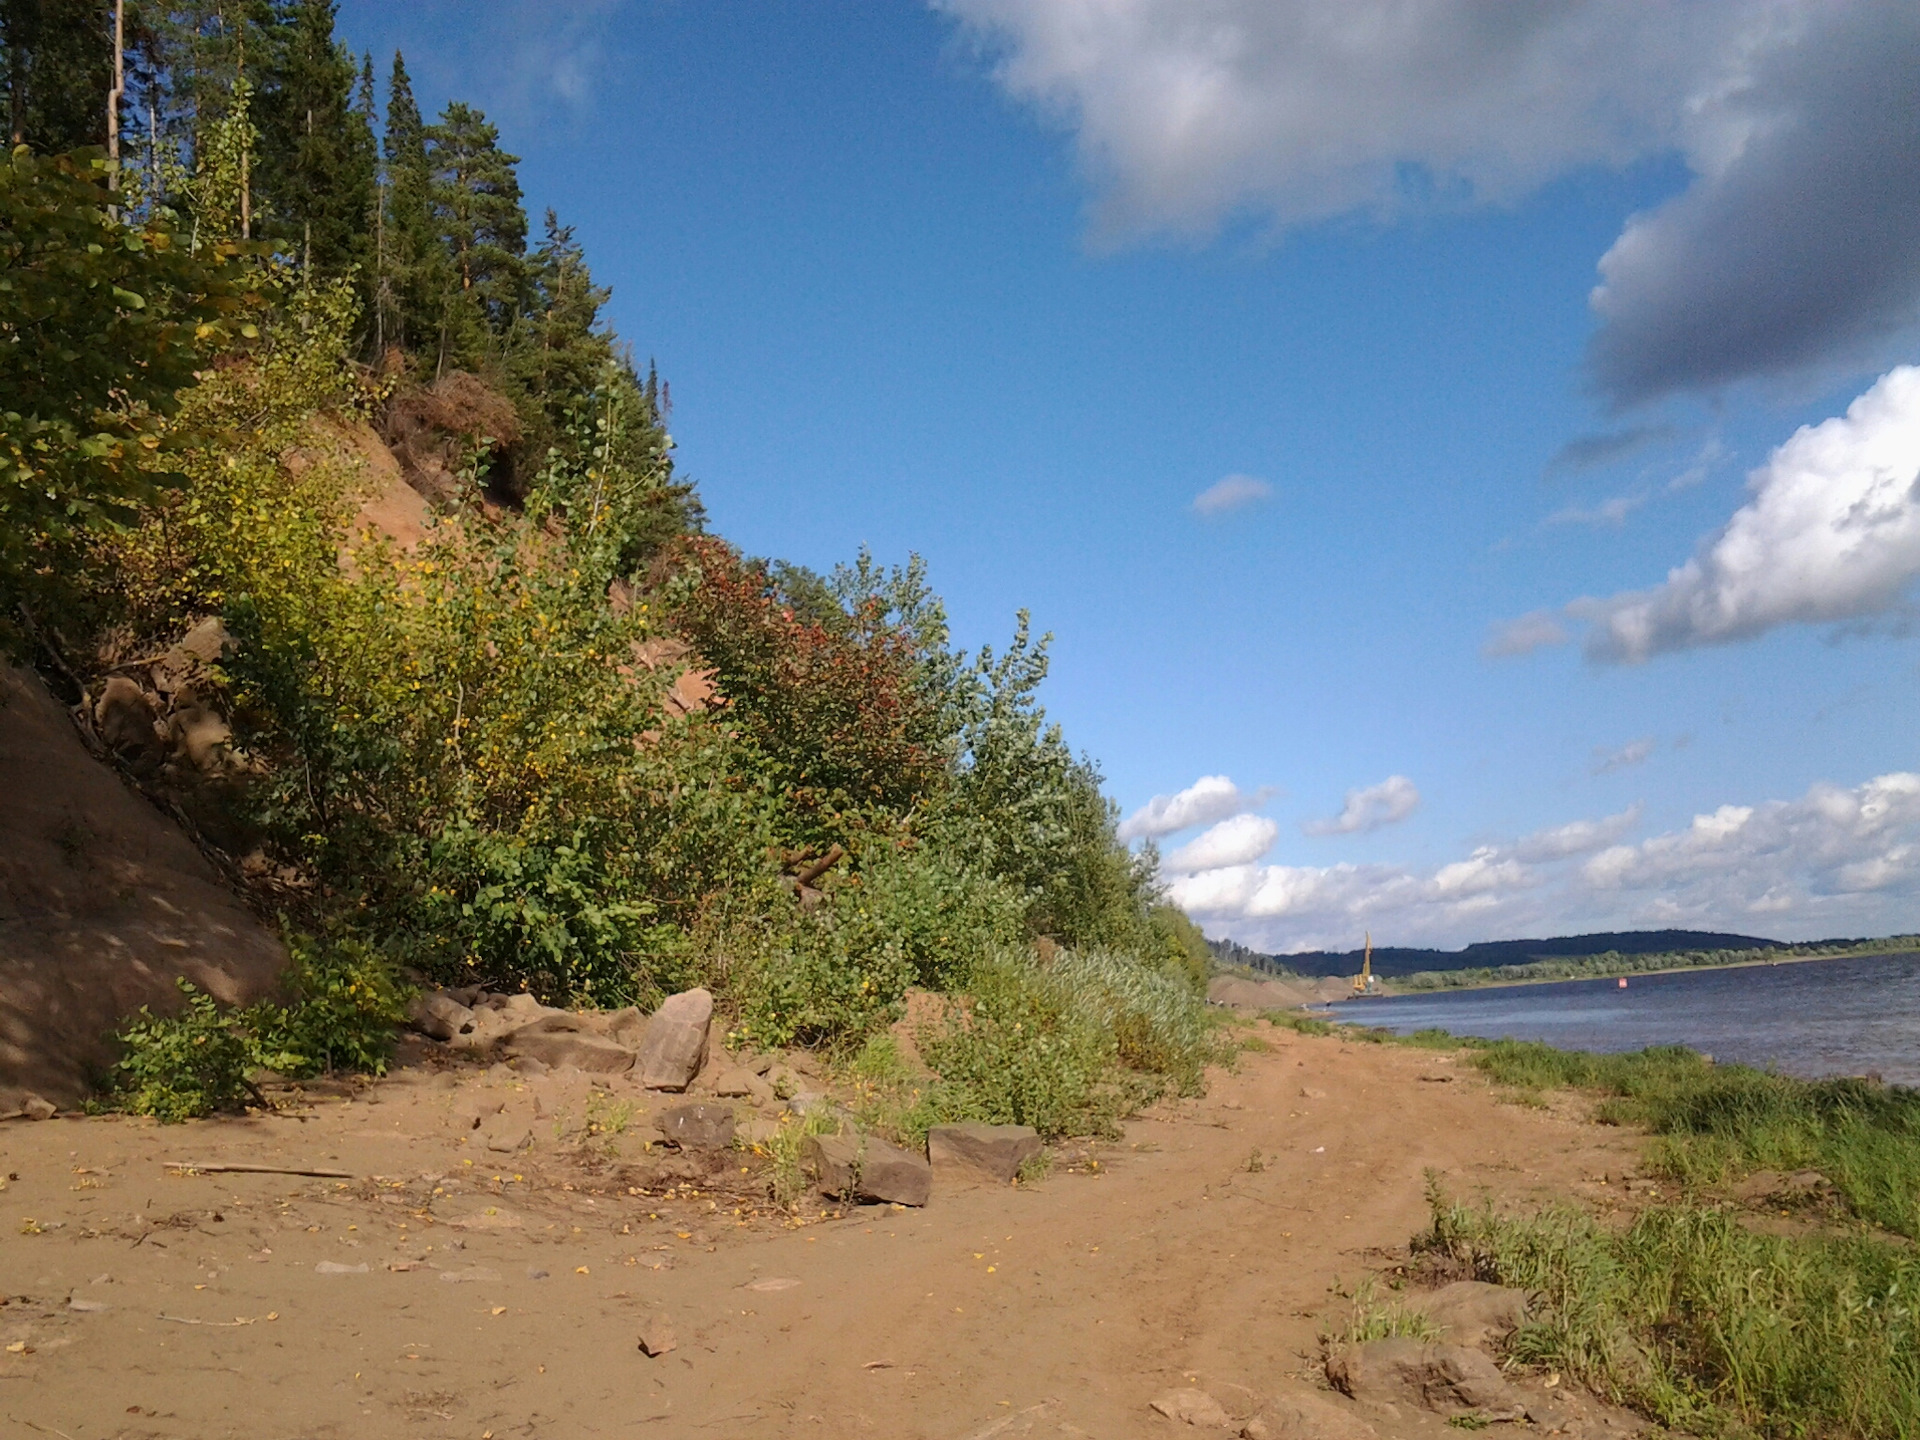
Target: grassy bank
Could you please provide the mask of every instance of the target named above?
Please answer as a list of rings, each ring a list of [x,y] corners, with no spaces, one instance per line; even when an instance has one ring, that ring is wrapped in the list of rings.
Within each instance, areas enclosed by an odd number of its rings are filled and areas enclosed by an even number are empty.
[[[1642,1212],[1625,1230],[1613,1230],[1572,1209],[1519,1218],[1459,1205],[1434,1195],[1432,1230],[1417,1243],[1452,1271],[1534,1292],[1532,1319],[1511,1342],[1513,1359],[1558,1370],[1675,1428],[1709,1435],[1870,1439],[1920,1435],[1920,1337],[1915,1334],[1914,1294],[1920,1287],[1920,1259],[1912,1251],[1858,1234],[1779,1236],[1755,1233],[1725,1209],[1696,1205],[1657,1206]]]
[[[1759,949],[1719,949],[1671,951],[1640,955],[1609,952],[1591,956],[1551,958],[1503,966],[1419,972],[1382,981],[1388,993],[1420,993],[1440,990],[1601,978],[1705,968],[1724,968],[1920,951],[1920,936],[1904,935],[1839,944],[1827,943],[1790,944]]]
[[[1678,1185],[1680,1199],[1643,1208],[1623,1227],[1567,1204],[1528,1216],[1461,1204],[1433,1189],[1431,1226],[1414,1248],[1438,1272],[1524,1288],[1533,1293],[1532,1321],[1512,1339],[1511,1360],[1559,1371],[1676,1429],[1707,1435],[1879,1440],[1920,1435],[1920,1250],[1920,1092],[1857,1079],[1801,1081],[1740,1066],[1721,1066],[1679,1046],[1614,1056],[1567,1052],[1536,1043],[1464,1040],[1434,1031],[1403,1037],[1293,1016],[1273,1018],[1307,1033],[1339,1033],[1350,1039],[1464,1050],[1475,1066],[1520,1100],[1563,1089],[1591,1095],[1599,1122],[1643,1127],[1649,1135],[1644,1167]],[[1734,1182],[1757,1171],[1817,1171],[1826,1182],[1771,1194],[1745,1186],[1763,1213],[1734,1199]]]

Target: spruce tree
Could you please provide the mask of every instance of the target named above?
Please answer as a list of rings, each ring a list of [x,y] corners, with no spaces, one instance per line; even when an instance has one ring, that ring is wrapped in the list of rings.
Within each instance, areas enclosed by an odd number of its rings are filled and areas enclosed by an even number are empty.
[[[390,79],[384,142],[384,205],[380,239],[386,257],[376,295],[375,335],[380,346],[414,352],[431,345],[437,349],[447,268],[430,207],[431,177],[426,147],[426,131],[401,54],[396,52]]]
[[[0,0],[0,77],[7,90],[5,113],[10,147],[25,144],[44,154],[106,143],[106,104],[112,82],[112,25],[110,0]]]
[[[338,276],[367,258],[368,223],[372,208],[376,155],[371,125],[353,106],[355,66],[334,37],[335,0],[298,0],[283,20],[281,53],[262,112],[262,173],[256,181],[271,206],[265,233],[281,242],[313,273]]]
[[[521,313],[526,283],[525,251],[527,223],[515,170],[519,159],[499,149],[497,131],[478,110],[458,101],[447,105],[439,122],[427,130],[430,211],[451,267],[439,317],[438,369],[454,365],[471,368],[485,364],[498,339]]]

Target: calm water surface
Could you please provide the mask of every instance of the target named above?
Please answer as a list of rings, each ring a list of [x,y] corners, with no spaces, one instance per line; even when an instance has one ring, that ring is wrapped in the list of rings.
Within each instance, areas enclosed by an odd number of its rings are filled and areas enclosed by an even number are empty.
[[[1679,1044],[1712,1054],[1718,1061],[1748,1064],[1806,1078],[1876,1073],[1891,1084],[1920,1085],[1920,954],[1907,953],[1630,977],[1625,991],[1611,978],[1345,1001],[1333,1007],[1339,1018],[1405,1033],[1430,1027],[1474,1037],[1538,1040],[1563,1048],[1603,1052],[1633,1051],[1654,1045]]]

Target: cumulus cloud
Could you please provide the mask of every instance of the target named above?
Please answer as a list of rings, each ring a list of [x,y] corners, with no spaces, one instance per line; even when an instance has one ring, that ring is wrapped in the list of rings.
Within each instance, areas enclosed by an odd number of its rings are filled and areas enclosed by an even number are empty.
[[[1390,943],[1452,946],[1513,935],[1660,927],[1747,930],[1794,938],[1907,930],[1920,892],[1920,774],[1896,771],[1851,787],[1817,783],[1798,799],[1720,806],[1683,826],[1631,844],[1622,839],[1640,820],[1640,808],[1543,830],[1509,845],[1486,845],[1430,870],[1388,865],[1291,866],[1238,863],[1171,877],[1169,896],[1215,933],[1274,951],[1351,947],[1363,929]]]
[[[1309,822],[1302,828],[1310,835],[1328,835],[1366,833],[1406,819],[1419,805],[1421,796],[1413,782],[1403,775],[1394,775],[1377,784],[1347,791],[1342,811],[1337,816]]]
[[[1512,853],[1516,859],[1528,863],[1558,860],[1595,851],[1615,843],[1639,821],[1643,807],[1637,803],[1624,811],[1598,819],[1583,819],[1535,832],[1517,841]]]
[[[1161,865],[1166,873],[1189,873],[1251,863],[1264,856],[1277,838],[1279,825],[1269,818],[1250,814],[1242,814],[1220,822],[1168,855]]]
[[[1854,620],[1884,614],[1899,605],[1920,570],[1920,367],[1895,368],[1851,404],[1846,414],[1800,430],[1749,476],[1750,499],[1700,551],[1655,588],[1575,603],[1568,613],[1592,623],[1586,645],[1589,657],[1604,662],[1639,662],[1659,653],[1745,639],[1782,625]]]
[[[1652,737],[1642,737],[1616,749],[1596,746],[1590,766],[1591,774],[1604,775],[1641,764],[1650,758],[1657,748],[1657,741]]]
[[[1241,791],[1228,776],[1202,776],[1186,789],[1171,795],[1155,795],[1143,807],[1127,817],[1118,828],[1118,835],[1124,841],[1165,836],[1198,825],[1209,824],[1240,813],[1262,802],[1265,797],[1258,793],[1250,796]]]
[[[1256,504],[1271,497],[1274,488],[1268,481],[1238,473],[1227,475],[1195,496],[1191,504],[1195,511],[1204,516],[1212,516]]]
[[[1355,212],[1386,218],[1414,209],[1509,201],[1568,171],[1679,153],[1694,176],[1680,196],[1632,220],[1604,257],[1592,304],[1602,324],[1588,359],[1595,382],[1616,404],[1823,361],[1911,322],[1920,299],[1920,114],[1920,11],[1907,0],[1725,0],[1709,5],[1646,5],[1639,0],[1578,0],[1546,7],[1490,0],[1097,0],[933,0],[985,43],[1003,90],[1068,127],[1096,189],[1095,228],[1107,240],[1155,234],[1205,237],[1239,214],[1265,215],[1278,229]]]
[[[1834,358],[1852,358],[1920,316],[1920,89],[1920,9],[1907,0],[1858,0],[1854,4],[1780,5],[1708,74],[1687,127],[1687,152],[1699,178],[1682,195],[1630,223],[1602,259],[1592,305],[1603,324],[1588,355],[1595,382],[1618,404],[1756,375],[1793,371]]]

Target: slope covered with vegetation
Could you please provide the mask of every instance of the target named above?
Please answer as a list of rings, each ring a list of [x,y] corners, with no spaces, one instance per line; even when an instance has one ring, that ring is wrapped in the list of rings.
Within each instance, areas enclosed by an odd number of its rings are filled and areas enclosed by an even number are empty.
[[[191,776],[191,810],[302,940],[309,987],[333,995],[326,958],[589,1005],[640,1004],[696,983],[713,988],[747,1043],[852,1047],[898,1016],[911,986],[955,995],[929,1048],[962,1083],[946,1087],[953,1112],[1084,1125],[1129,1084],[1196,1083],[1209,1040],[1198,1020],[1206,947],[1116,835],[1114,807],[1037,702],[1047,651],[1022,614],[1006,649],[959,652],[918,561],[887,569],[863,555],[829,575],[745,555],[707,531],[698,498],[674,470],[666,389],[601,322],[607,293],[556,216],[531,249],[515,168],[483,114],[458,102],[427,124],[396,55],[380,126],[372,70],[339,49],[329,0],[140,10],[121,107],[128,122],[118,158],[87,148],[90,121],[42,117],[31,97],[97,80],[98,27],[36,49],[7,31],[18,144],[0,177],[1,278],[12,298],[0,327],[0,634],[86,714],[104,714],[108,680],[137,674],[195,623],[217,616],[226,635],[190,695],[227,733]],[[433,510],[415,537],[360,524],[368,471],[339,437],[381,432]],[[136,736],[119,757],[151,786],[185,783]],[[984,1057],[1004,1052],[1044,1071],[1035,1090],[1000,1084]],[[161,730],[178,729],[184,691],[148,694]]]

